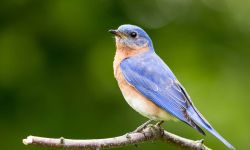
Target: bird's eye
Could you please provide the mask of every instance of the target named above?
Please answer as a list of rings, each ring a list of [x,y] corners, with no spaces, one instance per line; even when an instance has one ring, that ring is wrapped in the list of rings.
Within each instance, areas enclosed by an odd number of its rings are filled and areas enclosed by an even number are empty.
[[[137,33],[136,32],[132,32],[131,31],[130,36],[133,38],[137,37]]]

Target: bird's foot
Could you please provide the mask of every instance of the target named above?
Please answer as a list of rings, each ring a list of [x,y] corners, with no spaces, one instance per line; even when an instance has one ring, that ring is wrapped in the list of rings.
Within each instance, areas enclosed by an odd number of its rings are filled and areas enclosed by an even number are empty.
[[[156,126],[160,127],[164,122],[163,120],[158,122],[157,121]]]
[[[133,133],[140,132],[148,126],[146,125],[148,125],[154,120],[149,120],[147,121],[138,127],[137,128],[137,129],[133,131]]]
[[[204,143],[204,139],[199,140],[195,141],[200,144],[203,144]]]

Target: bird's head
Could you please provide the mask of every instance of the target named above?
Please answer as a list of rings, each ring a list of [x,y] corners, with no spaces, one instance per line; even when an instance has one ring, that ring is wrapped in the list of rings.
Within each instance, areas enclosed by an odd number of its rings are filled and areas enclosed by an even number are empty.
[[[147,47],[152,48],[152,42],[150,38],[146,32],[144,30],[137,26],[133,25],[121,25],[118,29],[114,30],[109,30],[109,32],[115,35],[116,40],[116,44],[122,46],[122,47],[126,47],[130,49],[139,49]]]

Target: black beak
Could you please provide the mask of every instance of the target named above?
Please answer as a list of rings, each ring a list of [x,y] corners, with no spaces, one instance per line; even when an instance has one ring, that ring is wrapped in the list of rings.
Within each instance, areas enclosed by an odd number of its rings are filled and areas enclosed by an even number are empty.
[[[118,31],[117,33],[117,30],[110,29],[108,32],[112,34],[117,35]]]
[[[119,31],[117,30],[110,29],[108,32],[118,37],[121,37],[121,35]]]

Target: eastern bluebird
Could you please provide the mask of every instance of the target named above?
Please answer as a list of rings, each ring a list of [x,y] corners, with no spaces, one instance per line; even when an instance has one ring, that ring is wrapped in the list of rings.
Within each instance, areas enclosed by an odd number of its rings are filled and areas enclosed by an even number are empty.
[[[116,30],[110,30],[108,31],[115,35],[116,43],[116,53],[113,64],[114,74],[115,77],[118,82],[119,87],[125,99],[130,106],[142,115],[152,120],[160,121],[175,120],[180,120],[199,131],[201,134],[205,135],[204,131],[199,126],[203,127],[225,144],[229,148],[234,150],[235,148],[220,135],[208,122],[195,107],[190,97],[184,88],[177,79],[170,69],[154,51],[153,44],[150,38],[146,32],[138,26],[130,25],[122,25]]]

